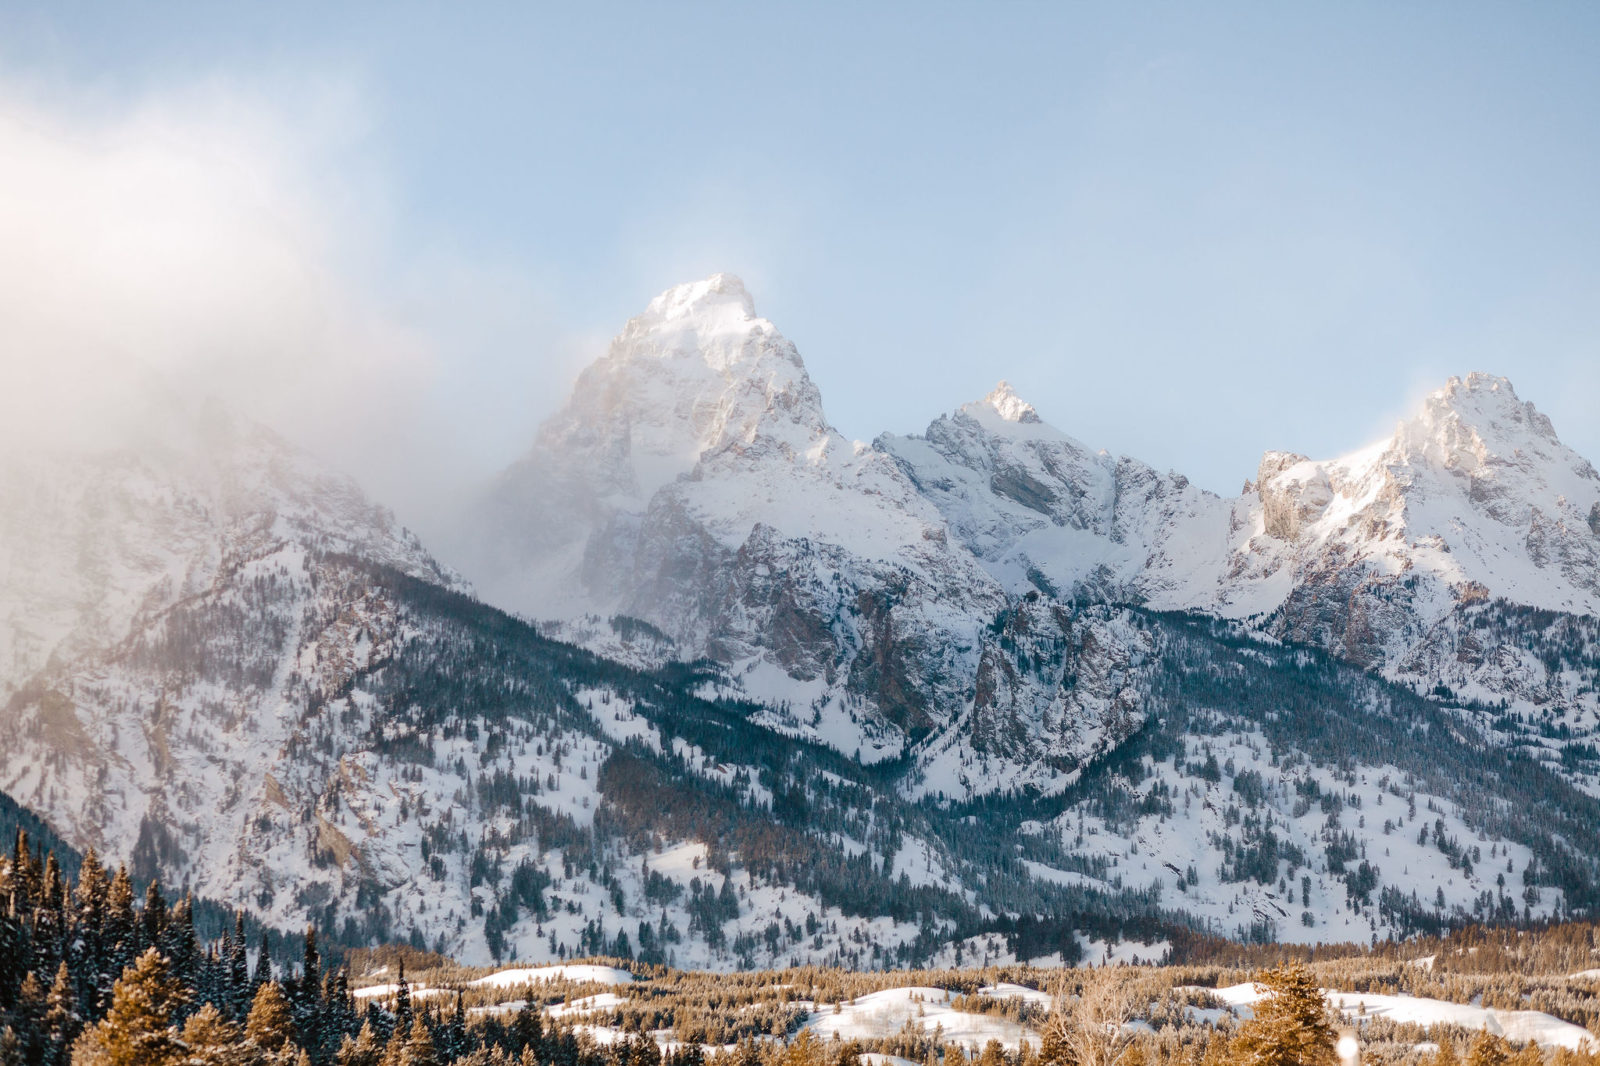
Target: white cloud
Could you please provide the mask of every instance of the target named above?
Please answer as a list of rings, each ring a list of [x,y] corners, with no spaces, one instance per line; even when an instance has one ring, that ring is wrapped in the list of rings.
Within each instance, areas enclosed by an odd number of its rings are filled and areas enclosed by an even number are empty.
[[[97,447],[124,442],[147,413],[127,400],[151,374],[183,397],[217,396],[348,470],[412,520],[423,519],[449,488],[506,460],[531,436],[531,414],[518,413],[544,382],[571,373],[572,344],[536,281],[511,266],[488,266],[438,251],[399,255],[360,94],[347,85],[314,82],[283,94],[212,83],[131,103],[53,99],[0,85],[0,376],[0,445]],[[510,344],[529,352],[510,382],[489,355]],[[473,407],[483,407],[504,430],[488,433]]]

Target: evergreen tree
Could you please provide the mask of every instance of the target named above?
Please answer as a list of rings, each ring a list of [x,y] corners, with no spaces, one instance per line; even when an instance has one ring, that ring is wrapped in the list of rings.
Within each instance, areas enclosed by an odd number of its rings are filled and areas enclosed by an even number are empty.
[[[227,961],[227,991],[231,1016],[237,1020],[243,1020],[247,1015],[253,1000],[254,990],[250,984],[247,953],[245,945],[242,912],[236,912],[233,936],[225,941]]]
[[[526,1048],[531,1048],[536,1052],[540,1049],[543,1035],[543,1023],[541,1013],[533,1007],[530,1001],[525,1000],[513,1020],[510,1035],[510,1048],[519,1052]]]
[[[398,966],[398,973],[394,1012],[396,1021],[396,1033],[407,1033],[413,1019],[413,1009],[410,994],[409,985],[406,979],[403,959]]]
[[[158,948],[168,958],[173,974],[190,988],[200,988],[202,960],[193,924],[193,902],[186,894],[171,910],[162,926],[157,943]],[[221,988],[206,989],[210,994],[210,998],[222,1005]]]
[[[1474,1038],[1469,1048],[1467,1059],[1467,1066],[1506,1066],[1511,1058],[1508,1043],[1501,1037],[1482,1029]]]
[[[47,1010],[47,992],[34,974],[30,971],[24,978],[10,1013],[9,1023],[17,1038],[19,1051],[25,1061],[31,1064],[40,1062],[44,1056],[44,1020]]]
[[[292,1010],[280,987],[276,982],[269,981],[259,987],[245,1023],[245,1035],[257,1045],[267,1051],[276,1053],[292,1042],[294,1034]]]
[[[19,827],[15,838],[9,882],[13,898],[13,910],[17,913],[27,913],[38,905],[41,886],[39,864],[31,851],[27,832]]]
[[[321,988],[322,981],[316,931],[315,927],[307,925],[306,929],[301,981],[301,987],[304,992],[303,997],[309,1007]]]
[[[43,883],[39,902],[33,916],[33,928],[30,944],[33,967],[40,973],[49,973],[65,958],[68,921],[66,909],[69,900],[66,885],[54,853],[49,853],[44,864]]]
[[[244,1044],[239,1026],[230,1020],[213,1004],[207,1003],[189,1018],[182,1029],[182,1039],[188,1050],[185,1066],[247,1066],[260,1058],[256,1048]]]
[[[299,1043],[303,1048],[320,1050],[323,1045],[323,1014],[322,981],[315,928],[308,925],[301,973],[293,988],[293,1004]]]
[[[1259,974],[1256,982],[1268,995],[1256,1004],[1254,1018],[1242,1025],[1232,1044],[1232,1058],[1242,1066],[1330,1066],[1335,1060],[1335,1032],[1324,997],[1311,974],[1303,965],[1296,963]]]
[[[92,845],[84,856],[76,891],[76,912],[73,969],[79,984],[79,999],[87,1019],[100,1019],[118,974],[107,969],[103,938],[106,920],[109,883]]]
[[[251,987],[252,995],[264,985],[273,980],[273,975],[267,931],[263,930],[259,941],[256,965],[251,981]]]
[[[337,1066],[378,1066],[383,1056],[383,1048],[377,1035],[370,1024],[364,1024],[356,1037],[345,1036],[334,1060]]]
[[[444,1066],[437,1052],[428,1026],[422,1018],[418,1017],[413,1021],[410,1034],[403,1047],[400,1060],[401,1066]]]
[[[148,885],[140,918],[141,922],[141,940],[144,946],[164,947],[165,929],[168,918],[167,906],[157,881],[153,880]]]
[[[59,963],[54,982],[47,996],[45,1013],[42,1024],[44,1042],[40,1061],[43,1066],[62,1066],[66,1061],[68,1051],[80,1032],[81,1022],[78,1012],[74,985],[65,960]]]
[[[183,1046],[175,1022],[187,998],[187,991],[171,978],[164,959],[153,948],[143,954],[114,984],[109,1011],[101,1022],[85,1031],[72,1047],[72,1066],[175,1066],[182,1061]]]
[[[26,930],[22,923],[3,910],[0,910],[0,1010],[7,1010],[13,1005],[31,960]]]
[[[356,1012],[354,999],[349,993],[347,972],[341,968],[325,976],[323,1002],[323,1046],[331,1052],[335,1048],[341,1046],[343,1037],[355,1034],[360,1026],[360,1020]]]
[[[120,975],[140,954],[139,928],[134,911],[134,895],[131,880],[125,865],[120,865],[108,888],[105,932],[106,966],[111,973]]]

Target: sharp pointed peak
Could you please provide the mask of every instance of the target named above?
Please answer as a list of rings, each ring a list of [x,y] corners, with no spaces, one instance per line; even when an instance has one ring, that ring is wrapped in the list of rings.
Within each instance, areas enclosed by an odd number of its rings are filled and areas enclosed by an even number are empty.
[[[1464,377],[1452,376],[1443,385],[1426,396],[1417,415],[1402,426],[1429,433],[1448,431],[1454,426],[1467,426],[1487,440],[1520,430],[1555,440],[1557,436],[1550,420],[1531,403],[1519,399],[1508,377],[1473,371]]]
[[[1033,406],[1022,399],[1007,380],[1001,379],[982,402],[992,408],[1005,420],[1016,423],[1038,423],[1042,421]]]

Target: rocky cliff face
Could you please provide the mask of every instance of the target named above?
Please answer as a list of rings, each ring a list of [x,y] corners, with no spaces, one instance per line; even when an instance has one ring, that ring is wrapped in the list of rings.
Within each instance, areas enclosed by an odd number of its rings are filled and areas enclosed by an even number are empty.
[[[820,396],[794,348],[754,308],[738,279],[719,275],[663,293],[617,337],[608,354],[583,373],[568,404],[542,428],[532,453],[508,472],[485,502],[483,528],[493,531],[479,574],[491,599],[535,617],[620,614],[641,619],[671,636],[680,655],[713,657],[749,680],[751,695],[806,708],[795,726],[848,751],[891,753],[944,722],[966,696],[978,655],[977,632],[1005,606],[1005,593],[962,547],[952,544],[942,517],[888,454],[846,441],[824,418]],[[552,513],[535,518],[536,501],[553,500]]]
[[[1096,451],[1046,424],[1004,381],[989,396],[934,421],[921,437],[881,436],[874,446],[894,457],[923,494],[936,505],[954,535],[1015,597],[1032,588],[1050,597],[1079,602],[1191,601],[1213,594],[1218,562],[1227,545],[1230,505],[1175,474],[1161,474],[1137,460]]]
[[[1100,606],[1075,610],[1030,592],[986,634],[971,703],[962,717],[918,750],[917,794],[959,797],[1022,789],[1053,793],[1073,781],[1087,762],[1113,751],[1148,720],[1148,669],[1159,652],[1154,632],[1137,624],[1126,609]]]

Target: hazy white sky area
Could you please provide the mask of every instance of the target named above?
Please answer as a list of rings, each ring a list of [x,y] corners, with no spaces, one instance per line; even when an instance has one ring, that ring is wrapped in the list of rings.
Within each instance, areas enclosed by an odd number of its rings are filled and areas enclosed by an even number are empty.
[[[348,469],[414,523],[520,452],[586,361],[659,289],[722,269],[744,276],[764,314],[799,345],[838,428],[856,438],[914,430],[1007,377],[1048,421],[1084,440],[1234,494],[1268,447],[1328,456],[1376,439],[1444,377],[1477,369],[1508,375],[1579,451],[1600,462],[1600,13],[1596,5],[894,5],[0,5],[0,442],[92,443],[133,419],[129,379],[154,370],[184,393],[216,393]]]

